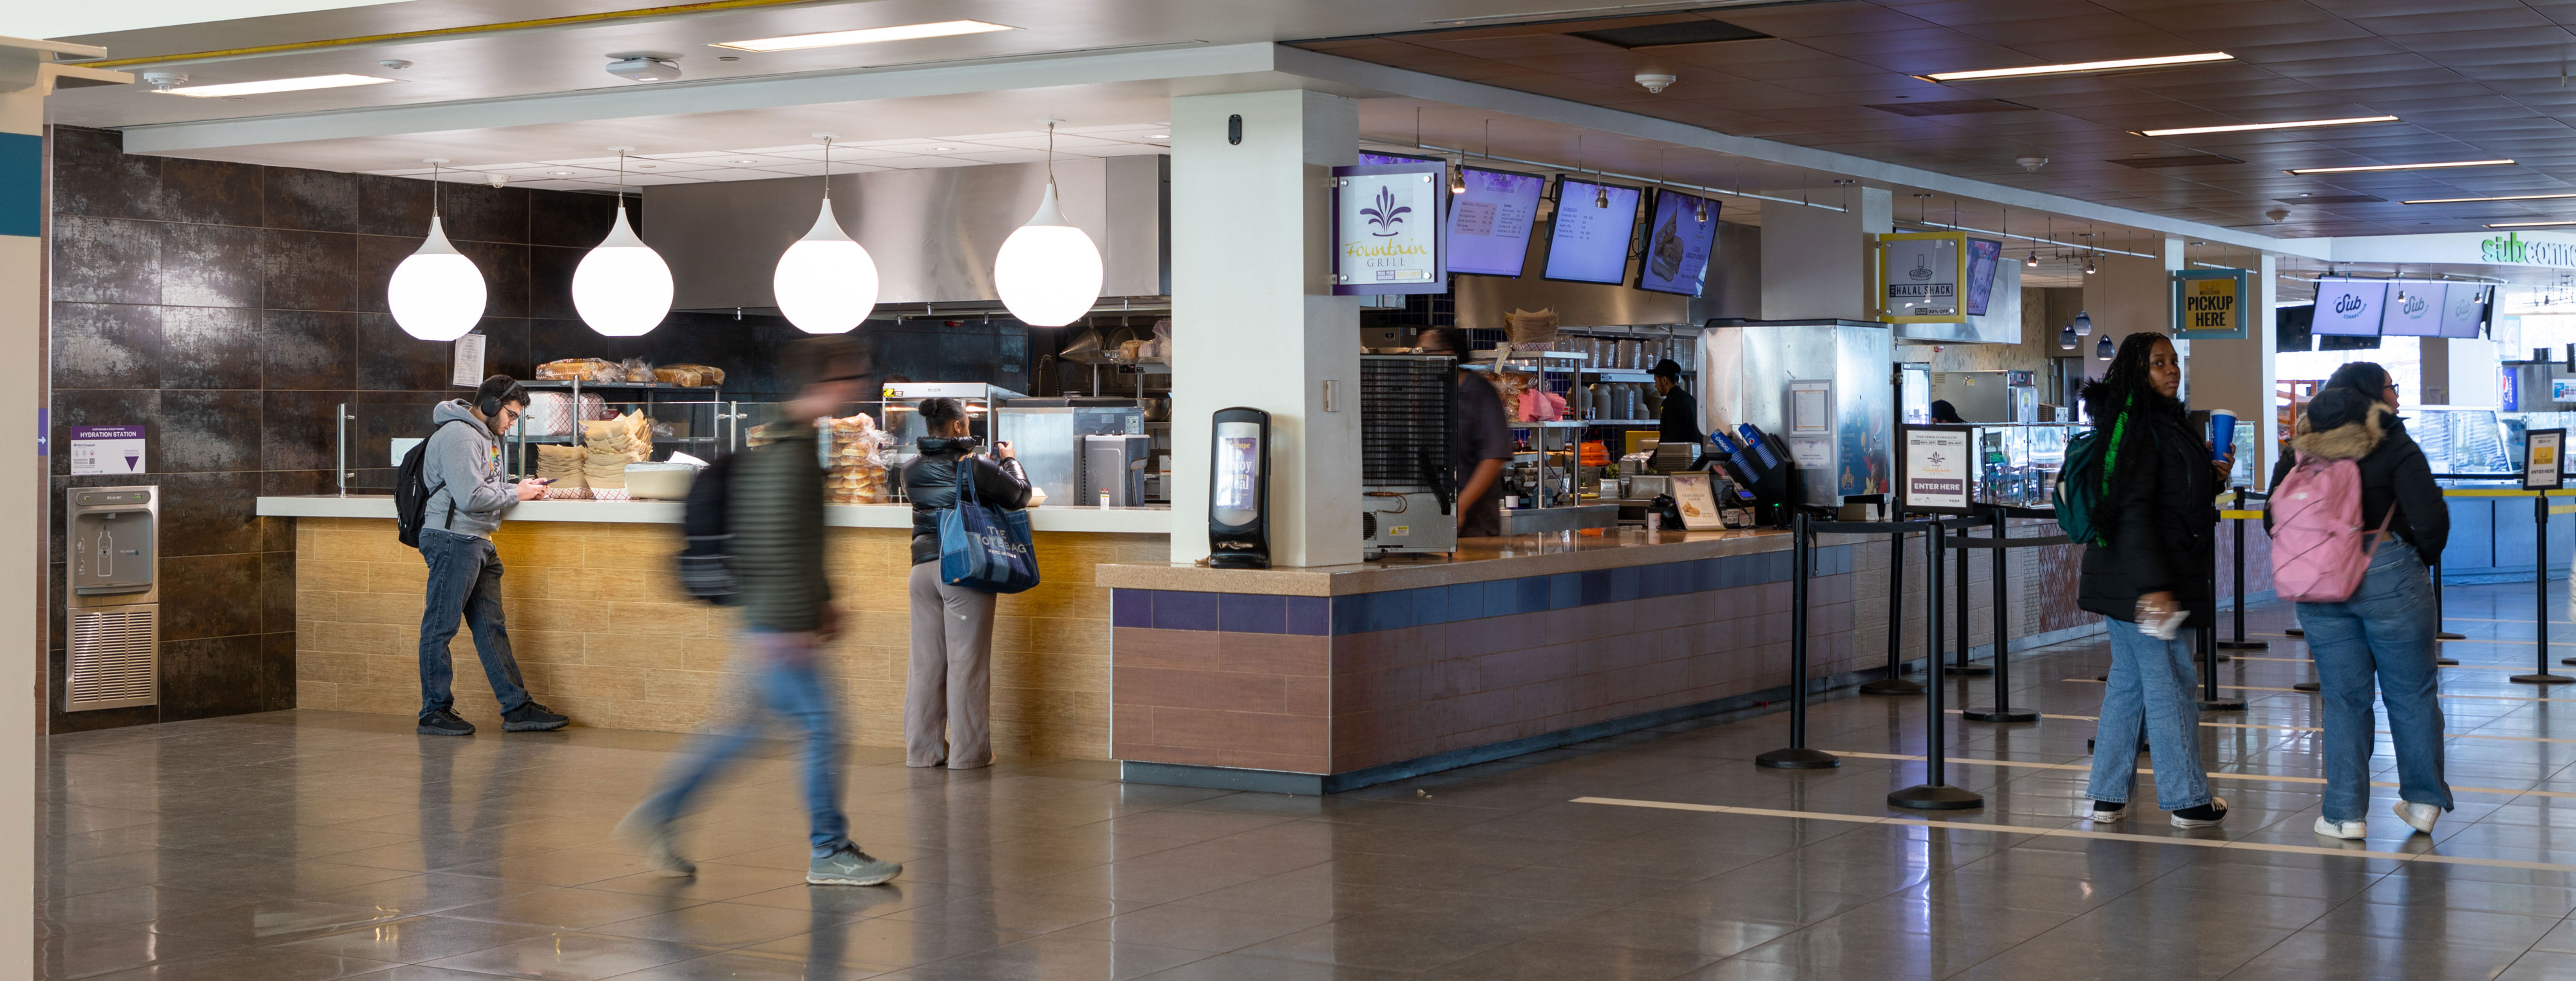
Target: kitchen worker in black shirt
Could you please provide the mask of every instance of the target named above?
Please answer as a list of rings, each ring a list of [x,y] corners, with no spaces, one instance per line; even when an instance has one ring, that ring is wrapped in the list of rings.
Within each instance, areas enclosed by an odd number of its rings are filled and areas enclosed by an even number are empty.
[[[1662,359],[1652,369],[1653,384],[1662,401],[1658,439],[1660,445],[1698,445],[1705,441],[1705,435],[1699,427],[1700,421],[1695,399],[1680,383],[1682,369],[1674,360]]]
[[[1463,538],[1502,535],[1500,479],[1502,467],[1515,450],[1499,393],[1490,380],[1461,366],[1458,371],[1458,468],[1460,476],[1458,537]],[[1470,345],[1463,333],[1454,329],[1436,328],[1422,332],[1419,348],[1426,354],[1446,354],[1463,362]]]

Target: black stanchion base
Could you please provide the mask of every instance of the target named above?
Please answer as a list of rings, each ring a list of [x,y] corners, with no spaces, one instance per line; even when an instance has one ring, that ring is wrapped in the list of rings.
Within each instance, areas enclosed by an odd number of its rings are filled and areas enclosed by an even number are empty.
[[[2304,628],[2294,627],[2284,629],[2283,634],[2292,637],[2304,637]]]
[[[2095,739],[2087,738],[2087,749],[2089,753],[2095,751]],[[2142,741],[2139,748],[2139,753],[2150,753],[2151,747]]]
[[[2543,674],[2529,674],[2512,676],[2509,680],[2516,683],[2533,684],[2557,684],[2576,683],[2576,679],[2564,675],[2541,673]]]
[[[2270,645],[2266,641],[2220,640],[2216,645],[2221,650],[2267,650]]]
[[[1977,664],[1959,665],[1954,664],[1943,667],[1943,673],[1948,676],[1984,676],[1991,675],[1993,670],[1990,666]]]
[[[2460,663],[2456,658],[2442,657],[2438,657],[2436,661],[2437,666],[2456,666]]]
[[[2570,657],[2566,658],[2562,658],[2560,663],[2563,665],[2576,666],[2576,657]]]
[[[2233,660],[2231,657],[2225,654],[2214,654],[2214,661],[2217,663],[2227,663]]]
[[[2439,631],[2436,635],[2436,640],[2464,640],[2468,638],[2464,635],[2459,633],[2446,631]]]
[[[1887,797],[1888,805],[1895,807],[1923,810],[1952,810],[1982,808],[1985,799],[1977,793],[1947,785],[1925,784],[1890,793]]]
[[[1784,748],[1760,754],[1755,761],[1758,766],[1779,769],[1822,769],[1839,767],[1839,758],[1829,753],[1808,748]]]
[[[2198,700],[2197,703],[2202,711],[2229,711],[2246,709],[2247,704],[2244,700],[2238,699],[2219,698]]]
[[[1900,696],[1921,695],[1925,690],[1920,683],[1900,678],[1883,678],[1860,684],[1856,689],[1863,694]]]
[[[1969,721],[1995,723],[2026,723],[2039,721],[2039,714],[2033,711],[2023,710],[1972,710],[1962,711],[1962,717]]]
[[[2321,690],[2320,682],[2308,681],[2294,683],[2293,689],[2302,692],[2317,692]]]

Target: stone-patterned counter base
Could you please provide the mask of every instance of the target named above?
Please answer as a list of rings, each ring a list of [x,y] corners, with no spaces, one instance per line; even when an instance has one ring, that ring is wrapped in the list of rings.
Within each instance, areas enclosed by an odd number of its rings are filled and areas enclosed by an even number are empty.
[[[732,612],[691,600],[678,591],[671,567],[680,536],[677,525],[526,522],[505,524],[494,540],[505,567],[504,604],[511,637],[531,692],[582,726],[691,732],[740,695],[739,675],[730,664]],[[1041,531],[1035,536],[1044,584],[1028,593],[1002,598],[996,623],[992,702],[995,749],[1003,754],[1100,759],[1110,755],[1109,590],[1094,584],[1094,568],[1103,563],[1159,561],[1169,553],[1165,536]],[[417,637],[426,569],[417,553],[398,544],[389,519],[297,519],[298,707],[407,714],[418,711]],[[846,628],[829,653],[842,685],[848,739],[866,745],[898,746],[908,637],[908,530],[832,527],[827,561]],[[459,712],[497,732],[497,709],[464,631],[451,646]]]

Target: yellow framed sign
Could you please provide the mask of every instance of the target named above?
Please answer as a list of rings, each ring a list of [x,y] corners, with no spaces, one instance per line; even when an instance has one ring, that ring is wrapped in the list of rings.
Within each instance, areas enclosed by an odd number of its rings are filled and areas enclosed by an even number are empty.
[[[1965,232],[1883,234],[1876,236],[1873,289],[1879,321],[1890,323],[1963,323],[1967,320],[1965,288],[1969,253]]]
[[[2181,270],[2170,274],[2171,286],[2172,333],[2178,339],[2243,339],[2248,337],[2249,301],[2254,289],[2248,271],[2237,269]]]

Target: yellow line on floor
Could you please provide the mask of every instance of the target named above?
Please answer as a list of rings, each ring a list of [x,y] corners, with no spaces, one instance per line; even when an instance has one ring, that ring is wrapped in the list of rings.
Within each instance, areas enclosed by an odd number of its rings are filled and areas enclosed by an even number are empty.
[[[2491,639],[2470,638],[2464,639],[2437,641],[2442,644],[2503,644],[2529,646],[2536,644],[2536,639]],[[2307,638],[2283,633],[2248,631],[2246,636],[2282,637],[2304,642]],[[2576,646],[2576,642],[2552,641],[2550,646]],[[2501,622],[2531,622],[2529,621],[2497,621]]]
[[[2454,864],[2551,871],[2576,872],[2576,865],[2442,855],[2426,852],[2382,851],[2360,845],[2344,848],[2302,846],[2213,838],[2132,834],[2059,828],[2045,828],[1866,815],[1592,797],[1572,798],[1573,803],[1885,825],[2035,836],[2128,841],[2220,849],[2238,849],[2281,853],[2347,856],[2442,864]]]
[[[2576,739],[2545,737],[2466,733],[2445,733],[2445,738],[2469,738],[2508,741],[2555,743],[2576,743]],[[2323,732],[2323,727],[2314,727],[2204,721],[2198,724],[2205,727],[2252,729],[2304,732]],[[2098,721],[2098,716],[2043,713],[2040,718],[2075,721]],[[1962,714],[1960,709],[1945,709],[1945,714]],[[2389,730],[2376,730],[2378,735],[2389,735]]]
[[[2542,698],[2514,696],[2441,693],[2436,696],[2442,698],[2484,700],[2500,700],[2534,702],[2576,702],[2576,698]],[[2228,685],[2217,685],[2219,689],[2279,692],[2296,692],[2304,694],[2314,694],[2287,687]],[[2060,680],[2071,683],[2104,684],[2101,680],[2088,678],[2066,678]]]
[[[1946,762],[2014,768],[2074,770],[2091,771],[2090,762],[2051,763],[1948,755]],[[2212,771],[2205,775],[2212,779],[2262,782],[2266,781],[2324,785],[2326,778],[2299,776],[2271,776],[2249,773]],[[2449,788],[2455,792],[2514,796],[2531,795],[2562,798],[2576,798],[2576,791],[2523,790],[2453,785]],[[1923,756],[1853,751],[1823,750],[1836,756],[1899,761],[1921,761]],[[2398,788],[2399,784],[2392,781],[2371,781],[2370,787]],[[2134,770],[2140,774],[2153,774],[2152,768],[2140,767]]]
[[[2314,663],[2309,658],[2291,658],[2234,654],[2229,656],[2235,660],[2287,662],[2305,664]],[[2462,668],[2521,672],[2525,668],[2516,666],[2460,664],[2444,666]]]

